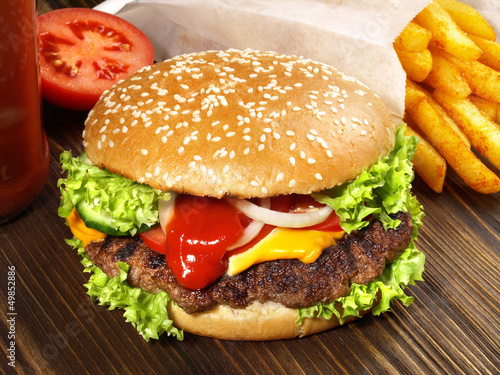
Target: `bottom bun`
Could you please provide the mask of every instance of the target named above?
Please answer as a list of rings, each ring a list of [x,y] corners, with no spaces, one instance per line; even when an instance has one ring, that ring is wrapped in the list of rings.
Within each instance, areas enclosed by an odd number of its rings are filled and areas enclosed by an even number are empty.
[[[200,313],[189,314],[171,302],[168,307],[169,318],[173,320],[175,326],[187,332],[202,336],[225,340],[262,341],[288,339],[305,336],[325,331],[340,325],[338,318],[334,316],[329,320],[322,318],[304,318],[300,326],[296,324],[297,310],[292,308],[288,308],[278,303],[272,302],[262,303],[255,301],[243,309],[235,309],[225,305],[219,305],[212,310]],[[371,308],[361,312],[360,318],[369,312]],[[358,318],[353,317],[346,320],[344,324]],[[338,310],[342,311],[340,304]]]

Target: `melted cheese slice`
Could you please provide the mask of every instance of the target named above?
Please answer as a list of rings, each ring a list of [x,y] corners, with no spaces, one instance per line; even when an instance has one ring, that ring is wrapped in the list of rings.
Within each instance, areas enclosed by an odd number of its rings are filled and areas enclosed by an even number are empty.
[[[73,210],[67,218],[68,223],[71,231],[76,238],[82,241],[84,247],[86,247],[89,243],[103,239],[106,237],[106,234],[94,229],[88,228],[80,217],[78,213],[74,207]]]
[[[312,263],[320,256],[324,249],[335,244],[335,240],[343,237],[344,231],[331,232],[311,230],[304,230],[285,228],[275,228],[272,232],[250,249],[242,253],[230,257],[227,275],[232,276],[237,274],[245,270],[251,266],[262,262],[280,259],[298,259],[305,263]]]

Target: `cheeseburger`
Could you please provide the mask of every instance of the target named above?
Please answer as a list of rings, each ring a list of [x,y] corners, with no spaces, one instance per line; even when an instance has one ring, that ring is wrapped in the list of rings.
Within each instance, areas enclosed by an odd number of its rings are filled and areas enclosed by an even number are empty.
[[[75,237],[67,242],[79,250],[86,270],[93,273],[86,287],[90,296],[111,309],[120,308],[146,341],[165,332],[181,339],[184,331],[220,339],[239,340],[268,340],[298,337],[320,332],[362,316],[370,310],[376,315],[388,310],[392,299],[399,299],[407,306],[413,298],[404,294],[405,287],[422,277],[424,257],[413,245],[422,216],[419,203],[411,193],[412,163],[417,139],[404,136],[405,126],[396,124],[378,96],[360,82],[327,65],[307,59],[271,52],[228,50],[186,54],[142,69],[105,92],[86,120],[83,141],[85,152],[74,158],[68,150],[60,158],[67,176],[59,181],[62,197],[59,214],[67,220]]]

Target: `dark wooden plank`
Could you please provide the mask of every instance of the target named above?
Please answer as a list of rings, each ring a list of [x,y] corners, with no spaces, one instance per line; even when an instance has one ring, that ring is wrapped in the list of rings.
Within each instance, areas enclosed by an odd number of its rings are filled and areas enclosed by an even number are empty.
[[[6,268],[12,265],[16,266],[16,369],[7,368],[4,357],[1,368],[20,374],[102,373],[139,374],[143,373],[186,374],[411,374],[497,374],[500,369],[500,194],[486,196],[470,191],[451,170],[443,194],[433,193],[417,176],[414,189],[425,209],[426,215],[418,246],[427,256],[425,282],[419,282],[408,291],[416,299],[409,308],[396,303],[391,311],[379,317],[367,316],[361,320],[340,328],[303,339],[271,342],[234,342],[214,340],[187,334],[183,343],[167,337],[147,344],[123,318],[121,311],[110,311],[91,302],[86,294],[83,285],[88,278],[76,254],[63,240],[71,236],[69,229],[58,216],[59,194],[56,184],[61,175],[58,157],[63,150],[72,149],[75,155],[82,150],[81,134],[86,113],[62,110],[44,103],[45,126],[50,139],[51,163],[47,184],[36,201],[15,221],[0,227],[0,287],[2,291],[0,303],[0,342],[7,348]],[[39,13],[66,6],[93,6],[100,1],[88,0],[38,0]]]

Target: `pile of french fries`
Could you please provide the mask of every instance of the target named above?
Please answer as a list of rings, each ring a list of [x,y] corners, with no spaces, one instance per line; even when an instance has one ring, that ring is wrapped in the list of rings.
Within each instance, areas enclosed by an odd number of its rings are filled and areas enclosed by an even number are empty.
[[[418,135],[421,140],[413,160],[415,172],[420,175],[430,188],[437,192],[442,191],[448,164],[472,189],[485,194],[500,192],[500,177],[493,171],[500,168],[500,44],[496,42],[495,32],[482,15],[473,8],[456,0],[434,0],[412,20],[395,40],[394,48],[407,75],[405,103],[405,120],[408,125],[408,134]],[[492,164],[491,169],[475,153],[480,154]]]

